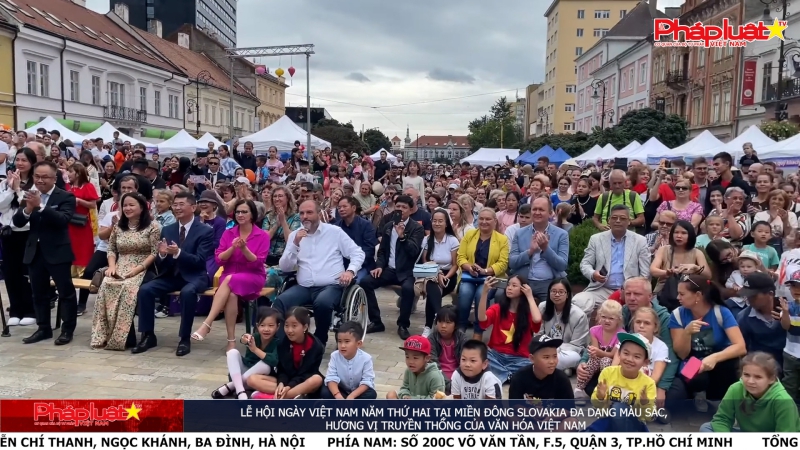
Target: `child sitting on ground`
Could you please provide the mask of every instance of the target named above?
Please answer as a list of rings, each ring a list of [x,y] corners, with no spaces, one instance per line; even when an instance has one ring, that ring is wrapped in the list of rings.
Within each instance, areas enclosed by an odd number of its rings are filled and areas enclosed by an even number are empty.
[[[734,431],[770,433],[779,432],[795,432],[800,429],[800,419],[796,405],[777,378],[779,366],[773,357],[763,352],[755,352],[747,354],[742,360],[742,370],[741,379],[730,387],[721,401],[718,409],[711,422],[703,424],[699,430],[703,432],[730,432]]]
[[[435,363],[430,361],[431,345],[429,340],[419,335],[414,335],[405,340],[404,344],[400,349],[404,350],[407,369],[404,371],[403,383],[399,390],[388,392],[386,399],[426,399],[439,398],[444,396],[445,383],[443,375]]]
[[[357,322],[351,321],[341,325],[336,333],[338,349],[332,352],[321,393],[322,399],[369,399],[373,400],[377,398],[377,394],[374,388],[374,381],[375,377],[372,358],[368,353],[361,349],[363,344],[362,337],[364,333],[363,327]]]
[[[622,326],[622,305],[612,300],[606,300],[601,305],[598,311],[598,324],[589,329],[590,341],[588,351],[590,358],[587,363],[587,368],[590,372],[590,378],[577,381],[574,393],[576,399],[584,399],[588,397],[584,391],[588,380],[596,374],[612,364],[617,352],[617,334],[626,332]]]
[[[280,312],[270,307],[262,307],[258,309],[257,331],[254,335],[244,334],[239,341],[247,347],[244,359],[238,350],[234,349],[230,350],[226,353],[229,374],[232,381],[223,385],[211,393],[212,399],[224,399],[231,393],[235,392],[238,399],[247,399],[245,385],[255,390],[268,394],[274,393],[277,386],[277,382],[274,374],[278,361],[276,334],[282,320]]]
[[[649,431],[642,422],[649,422],[655,417],[656,384],[650,377],[642,373],[641,369],[648,365],[652,352],[652,347],[645,337],[636,333],[619,333],[617,337],[620,343],[619,353],[621,365],[606,367],[600,374],[597,386],[592,395],[592,404],[600,409],[614,408],[615,412],[593,423],[586,431],[631,432]]]
[[[452,375],[452,398],[457,399],[480,400],[489,399],[502,399],[502,385],[495,375],[488,368],[488,346],[480,340],[468,340],[462,348],[459,368]]]
[[[278,344],[278,355],[279,359],[277,380],[278,384],[276,388],[274,398],[279,399],[291,399],[307,397],[314,397],[318,394],[323,383],[323,378],[319,371],[324,354],[325,348],[317,338],[308,331],[311,317],[308,309],[301,307],[293,307],[289,311],[284,323],[285,338],[280,340]],[[255,394],[251,398],[264,398]]]
[[[754,251],[743,250],[738,257],[738,270],[733,271],[726,283],[726,287],[737,292],[743,287],[745,277],[757,271],[764,270],[761,259]],[[729,298],[725,300],[725,304],[733,314],[736,318],[740,312],[749,306],[747,298],[738,296]]]
[[[445,393],[450,394],[450,385],[452,376],[460,364],[463,345],[468,339],[465,332],[457,329],[457,312],[454,306],[450,305],[444,305],[436,315],[435,321],[436,325],[428,337],[431,345],[431,361],[437,363],[445,379],[446,386]]]

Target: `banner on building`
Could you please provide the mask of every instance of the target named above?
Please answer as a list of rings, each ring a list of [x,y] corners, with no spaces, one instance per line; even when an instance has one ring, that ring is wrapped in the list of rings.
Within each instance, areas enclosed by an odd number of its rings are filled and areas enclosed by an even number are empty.
[[[741,106],[750,106],[754,104],[755,100],[754,98],[755,94],[754,90],[755,88],[756,79],[757,61],[755,60],[744,60],[743,80],[742,89]]]

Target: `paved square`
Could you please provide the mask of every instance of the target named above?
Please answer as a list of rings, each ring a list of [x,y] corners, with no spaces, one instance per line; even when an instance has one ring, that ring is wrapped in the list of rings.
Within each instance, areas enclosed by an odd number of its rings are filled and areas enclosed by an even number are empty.
[[[179,317],[156,319],[156,330],[160,346],[136,356],[127,351],[94,350],[89,347],[94,296],[90,296],[87,314],[79,318],[73,343],[66,346],[55,346],[51,340],[29,345],[22,344],[21,339],[35,332],[35,326],[11,328],[12,337],[0,338],[0,398],[46,398],[50,399],[121,398],[142,398],[153,399],[168,398],[209,399],[212,391],[227,380],[226,358],[224,352],[226,341],[223,321],[214,322],[212,331],[203,342],[193,342],[191,354],[181,358],[175,356]],[[373,356],[376,376],[376,389],[380,398],[401,386],[405,367],[395,324],[398,312],[395,293],[382,288],[377,292],[386,332],[368,335],[362,348]],[[707,418],[695,414],[673,419],[670,425],[652,425],[651,430],[695,432]],[[417,311],[412,316],[412,333],[421,333],[424,320],[424,307],[421,302]],[[331,337],[325,350],[328,355],[335,349],[335,341]],[[0,288],[3,298],[4,309],[8,302],[3,283]],[[236,337],[244,333],[244,324],[238,324]],[[320,371],[326,373],[327,357]]]

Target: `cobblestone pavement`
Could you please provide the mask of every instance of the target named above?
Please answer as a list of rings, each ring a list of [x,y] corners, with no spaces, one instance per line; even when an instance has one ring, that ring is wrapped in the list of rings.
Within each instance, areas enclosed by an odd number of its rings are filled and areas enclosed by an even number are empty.
[[[86,315],[80,317],[73,342],[66,346],[54,346],[51,340],[25,346],[20,340],[34,332],[36,327],[11,327],[11,337],[0,338],[0,398],[146,398],[150,399],[169,398],[208,399],[212,390],[227,380],[224,322],[215,321],[213,332],[202,342],[193,342],[191,354],[181,358],[175,356],[179,317],[156,319],[156,332],[160,345],[143,354],[133,355],[129,352],[94,350],[89,347],[93,301],[92,295]],[[387,332],[367,335],[363,348],[373,356],[376,376],[376,389],[380,398],[401,386],[405,364],[398,348],[401,343],[394,325],[398,311],[395,305],[396,295],[388,290],[378,290],[378,298]],[[709,418],[695,414],[673,418],[670,425],[652,425],[651,429],[662,431],[695,431]],[[421,333],[424,320],[424,307],[422,303],[412,317],[412,333]],[[330,339],[327,346],[327,354],[336,348],[334,339]],[[4,287],[0,288],[5,308],[8,304]],[[236,336],[244,332],[244,324],[238,324]],[[321,371],[325,373],[326,365],[324,361]]]

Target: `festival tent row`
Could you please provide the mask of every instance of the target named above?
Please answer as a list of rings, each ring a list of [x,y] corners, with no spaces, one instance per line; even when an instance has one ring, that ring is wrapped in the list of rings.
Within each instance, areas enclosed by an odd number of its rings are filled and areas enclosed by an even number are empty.
[[[660,153],[649,153],[647,161],[648,165],[658,165],[662,159],[666,159],[670,160],[688,158],[695,158],[699,156],[708,154],[709,149],[720,147],[724,144],[718,139],[708,130],[705,130],[693,139],[673,149],[664,151]]]
[[[209,142],[214,143],[214,148],[218,148],[220,146],[225,144],[214,137],[214,136],[207,132],[197,140],[199,150],[200,149],[207,149]]]
[[[397,161],[397,157],[390,152],[382,148],[379,150],[374,154],[369,157],[374,161],[379,161],[381,152],[386,152],[387,154],[387,161],[393,163]]]
[[[24,130],[28,135],[32,134],[36,134],[37,129],[43,128],[49,131],[56,130],[60,132],[62,139],[72,141],[75,147],[80,148],[85,137],[69,129],[56,120],[52,116],[48,116],[37,124],[29,128]]]
[[[239,141],[243,143],[249,141],[253,143],[254,151],[258,154],[265,154],[271,145],[277,147],[278,152],[291,151],[294,147],[294,141],[300,141],[303,146],[307,144],[307,132],[297,125],[287,116],[283,116],[268,127],[250,135],[240,138]],[[321,149],[332,146],[330,143],[312,135],[311,136],[311,147]]]
[[[566,161],[571,158],[564,150],[560,148],[556,150],[552,149],[549,145],[546,145],[534,153],[530,157],[534,162],[538,162],[538,158],[544,157],[548,158],[551,163],[558,165],[560,165]]]
[[[463,163],[467,162],[471,165],[486,166],[492,166],[496,164],[506,164],[507,158],[514,160],[519,156],[519,149],[487,148],[481,148],[465,158],[461,159],[460,162]]]
[[[584,153],[574,159],[580,163],[584,163],[595,162],[601,160],[608,160],[613,159],[617,156],[618,152],[611,144],[607,144],[604,148],[596,145]]]

